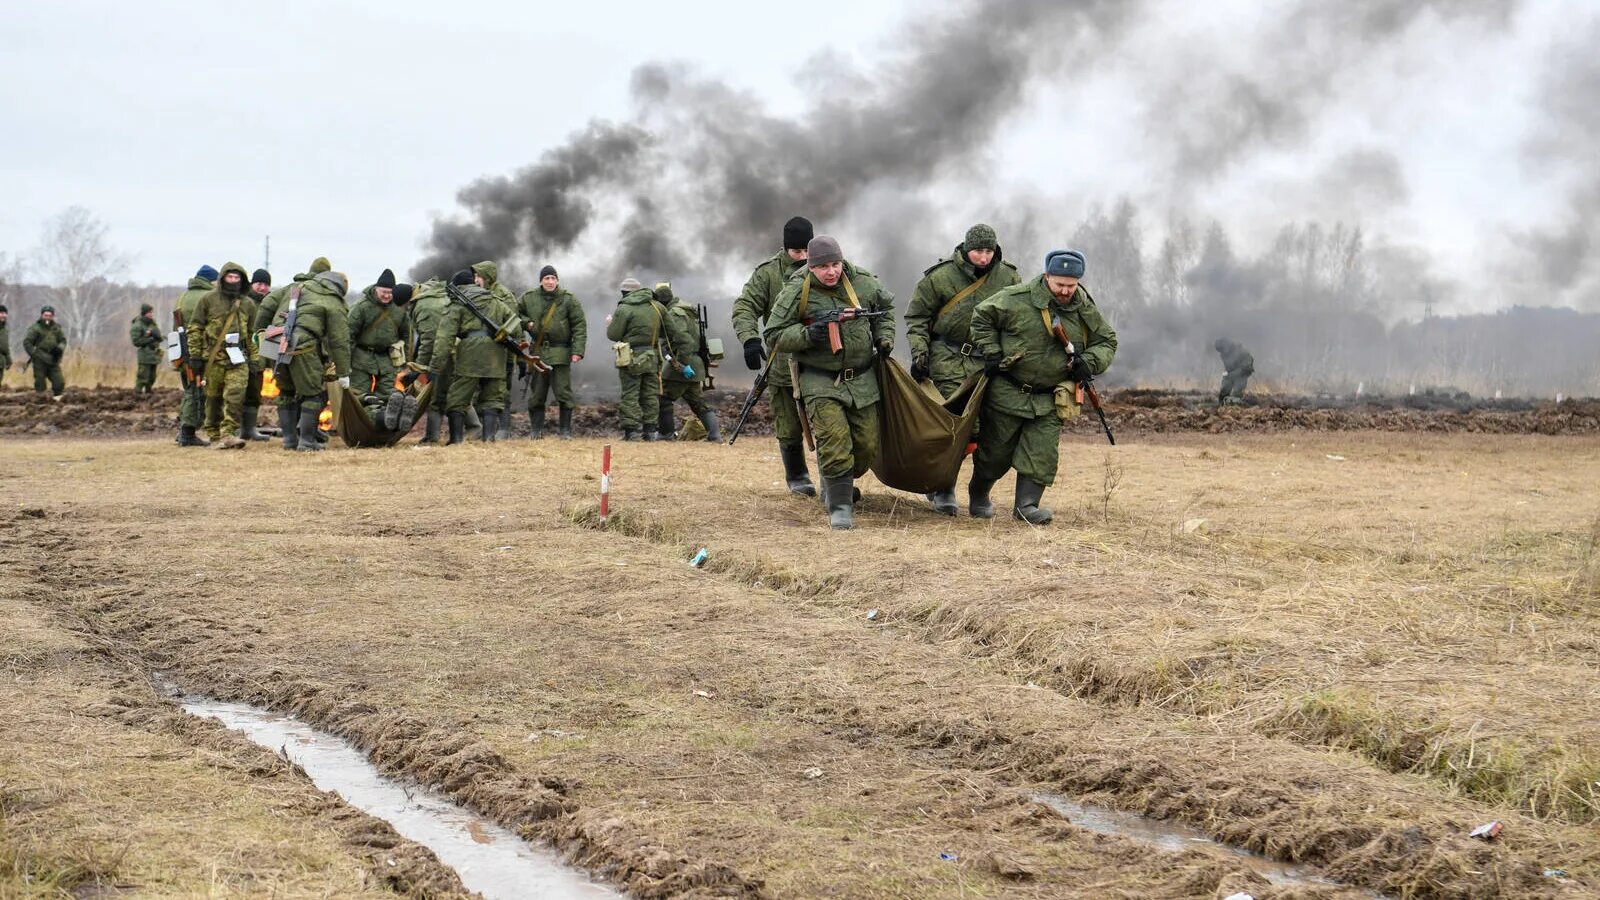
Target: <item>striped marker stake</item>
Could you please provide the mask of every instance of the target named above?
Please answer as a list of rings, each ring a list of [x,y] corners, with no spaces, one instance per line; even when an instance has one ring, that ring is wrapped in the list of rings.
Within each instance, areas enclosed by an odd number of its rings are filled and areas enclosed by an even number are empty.
[[[600,484],[599,521],[601,528],[605,528],[609,515],[609,496],[612,448],[610,444],[606,444],[603,448],[602,470]]]

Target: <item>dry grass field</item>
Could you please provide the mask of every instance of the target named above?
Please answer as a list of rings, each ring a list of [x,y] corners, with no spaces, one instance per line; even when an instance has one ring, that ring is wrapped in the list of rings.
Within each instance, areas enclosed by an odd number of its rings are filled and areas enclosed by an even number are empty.
[[[428,896],[460,889],[429,855],[317,791],[275,757],[180,715],[149,686],[156,671],[191,691],[275,706],[356,740],[384,769],[430,783],[638,896],[1039,897],[1359,897],[1578,897],[1600,892],[1600,442],[1593,436],[1353,433],[1127,436],[1113,449],[1089,434],[1067,438],[1053,527],[935,517],[920,499],[866,481],[855,532],[830,533],[818,504],[784,494],[770,437],[716,445],[617,444],[610,523],[598,523],[600,440],[290,454],[260,444],[240,453],[177,450],[166,440],[5,439],[0,446],[0,696],[0,894],[62,889],[314,896],[386,889]],[[1236,857],[1204,846],[1175,853],[1079,827],[1033,799],[1040,793],[1141,813],[1301,867],[1332,884],[1269,884]],[[1506,827],[1492,843],[1466,836],[1491,819]]]

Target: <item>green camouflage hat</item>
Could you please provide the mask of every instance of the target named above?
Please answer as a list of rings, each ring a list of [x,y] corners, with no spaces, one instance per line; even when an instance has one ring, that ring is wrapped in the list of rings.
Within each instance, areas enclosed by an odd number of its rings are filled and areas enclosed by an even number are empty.
[[[983,249],[993,250],[998,248],[998,241],[996,231],[989,225],[980,223],[972,226],[966,233],[963,244],[964,249],[969,251]]]

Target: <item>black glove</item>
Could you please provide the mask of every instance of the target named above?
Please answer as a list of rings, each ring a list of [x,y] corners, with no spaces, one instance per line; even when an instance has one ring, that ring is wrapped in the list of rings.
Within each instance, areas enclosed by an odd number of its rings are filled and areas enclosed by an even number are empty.
[[[876,346],[877,353],[880,358],[886,360],[891,357],[894,349],[894,342],[890,339],[879,339]]]
[[[806,327],[807,340],[814,345],[822,346],[828,343],[828,323],[819,321],[811,324]]]
[[[991,377],[996,376],[1001,370],[1002,356],[997,353],[984,355],[984,373]]]
[[[916,381],[923,381],[928,379],[930,372],[928,361],[928,357],[924,354],[919,354],[913,358],[910,370],[911,377]]]
[[[1074,356],[1068,370],[1068,375],[1071,380],[1080,382],[1088,380],[1092,380],[1093,374],[1088,365],[1086,360],[1081,356]]]
[[[767,354],[763,343],[760,338],[752,338],[744,342],[744,355],[747,368],[753,371],[759,371],[764,364]]]

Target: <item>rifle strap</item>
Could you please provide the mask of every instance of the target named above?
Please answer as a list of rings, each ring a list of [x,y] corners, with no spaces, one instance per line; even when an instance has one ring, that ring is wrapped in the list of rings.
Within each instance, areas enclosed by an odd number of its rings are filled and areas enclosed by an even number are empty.
[[[368,343],[374,329],[375,329],[387,320],[392,310],[392,306],[387,306],[380,312],[379,316],[366,326],[356,340],[357,345],[365,345]]]
[[[228,315],[223,321],[222,327],[218,334],[218,340],[209,351],[206,362],[207,370],[217,359],[220,351],[225,342],[225,337],[238,318],[242,298],[236,298]]]
[[[939,310],[934,319],[933,328],[937,332],[939,320],[964,300],[973,295],[982,288],[991,273],[985,273],[984,275],[957,293]]]
[[[560,301],[559,297],[552,301],[550,306],[546,313],[543,317],[534,341],[533,352],[537,354],[542,347],[547,329],[552,320]]]
[[[800,294],[797,312],[797,319],[803,319],[808,303],[812,276],[808,274],[804,281]],[[842,275],[841,280],[845,289],[848,305],[853,308],[860,308],[860,303],[857,295],[847,275]]]

